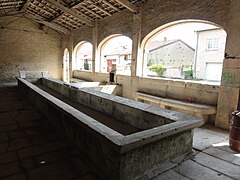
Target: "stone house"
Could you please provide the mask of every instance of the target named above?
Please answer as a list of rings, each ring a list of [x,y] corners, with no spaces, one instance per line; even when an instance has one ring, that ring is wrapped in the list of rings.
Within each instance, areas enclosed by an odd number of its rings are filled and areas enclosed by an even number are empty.
[[[148,59],[148,64],[163,64],[166,69],[166,71],[164,75],[165,77],[174,78],[183,78],[183,68],[186,67],[191,67],[193,66],[194,58],[194,52],[195,52],[193,48],[181,40],[180,39],[178,40],[168,40],[156,42],[153,42],[154,46],[150,44],[149,45],[148,50],[149,48]]]

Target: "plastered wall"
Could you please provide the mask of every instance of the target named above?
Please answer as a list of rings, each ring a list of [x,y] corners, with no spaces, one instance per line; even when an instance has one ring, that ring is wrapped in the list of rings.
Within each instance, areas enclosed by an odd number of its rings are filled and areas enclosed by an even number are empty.
[[[6,28],[0,28],[0,82],[14,81],[16,76],[18,76],[18,70],[43,70],[49,72],[49,76],[59,79],[61,78],[61,53],[60,49],[61,45],[61,36],[56,32],[49,29],[40,30],[38,24],[23,17],[13,17],[9,16],[7,17],[0,17],[0,24]]]

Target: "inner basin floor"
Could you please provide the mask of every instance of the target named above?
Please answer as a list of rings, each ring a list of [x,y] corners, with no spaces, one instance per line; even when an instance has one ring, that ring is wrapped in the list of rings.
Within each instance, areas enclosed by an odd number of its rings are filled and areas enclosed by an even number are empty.
[[[101,180],[88,165],[89,159],[77,149],[78,148],[58,133],[46,123],[45,117],[38,113],[19,91],[17,87],[5,87],[0,89],[0,179],[3,180]],[[180,162],[171,161],[159,171],[159,175],[150,179],[159,180],[190,180],[188,179],[197,180],[221,180],[240,179],[240,152],[236,152],[230,149],[228,143],[228,132],[210,125],[206,125],[194,130],[193,146],[193,150],[192,154]]]
[[[126,135],[134,133],[139,131],[141,130],[128,124],[115,119],[112,117],[104,114],[100,112],[80,104],[81,103],[74,102],[68,98],[44,86],[40,84],[34,84],[38,87],[48,93],[73,107],[77,109],[83,113],[102,123],[120,133],[124,135]]]

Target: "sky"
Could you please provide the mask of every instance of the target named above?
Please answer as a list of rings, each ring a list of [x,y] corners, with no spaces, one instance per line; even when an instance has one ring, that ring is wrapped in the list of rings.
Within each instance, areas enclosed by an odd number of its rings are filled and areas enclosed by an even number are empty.
[[[195,49],[196,45],[197,38],[195,31],[201,30],[219,28],[216,26],[204,23],[181,23],[183,24],[174,25],[170,27],[163,30],[154,36],[151,40],[152,41],[163,41],[165,36],[166,38],[167,36],[167,40],[173,40],[180,39],[182,40],[193,48]]]
[[[173,40],[180,39],[195,49],[196,48],[197,36],[195,31],[210,29],[218,28],[219,27],[210,24],[195,22],[186,22],[188,23],[183,23],[171,26],[162,30],[152,37],[148,42],[159,41],[164,41],[165,36],[168,40]],[[129,38],[125,36],[118,36],[111,39],[104,45],[102,54],[104,55],[117,54],[121,52],[131,52],[131,50],[132,40]]]

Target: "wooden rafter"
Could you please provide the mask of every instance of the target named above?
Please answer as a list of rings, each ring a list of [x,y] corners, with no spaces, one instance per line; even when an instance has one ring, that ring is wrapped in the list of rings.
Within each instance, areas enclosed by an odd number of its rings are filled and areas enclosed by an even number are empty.
[[[90,13],[101,19],[103,19],[103,17],[101,17],[101,16],[90,9],[82,5],[80,7],[84,9]]]
[[[121,10],[112,4],[105,0],[102,0],[102,2],[110,7],[115,10],[119,12],[121,11]]]
[[[23,11],[29,6],[30,2],[30,0],[27,0],[23,6],[22,5],[21,11]]]
[[[138,7],[131,3],[130,1],[126,0],[114,0],[129,10],[134,13],[138,13],[139,11]]]
[[[49,27],[62,33],[68,35],[70,34],[70,31],[65,28],[62,27],[54,23],[49,22],[44,20],[41,18],[34,15],[28,14],[26,16],[41,24],[43,24]]]
[[[18,4],[24,3],[24,1],[16,1],[12,2],[2,2],[1,1],[0,6],[14,6]]]
[[[93,28],[94,24],[92,21],[91,21],[83,17],[74,11],[66,7],[59,3],[54,0],[45,0],[55,6],[64,12],[73,16],[79,19],[84,22],[90,26],[92,26]]]
[[[95,7],[109,16],[111,16],[111,14],[107,11],[103,9],[94,3],[90,0],[87,2],[90,2],[92,6],[94,6]]]
[[[41,11],[42,11],[47,14],[51,16],[54,16],[54,14],[50,12],[39,6],[33,3],[30,3],[31,6],[33,6]]]

